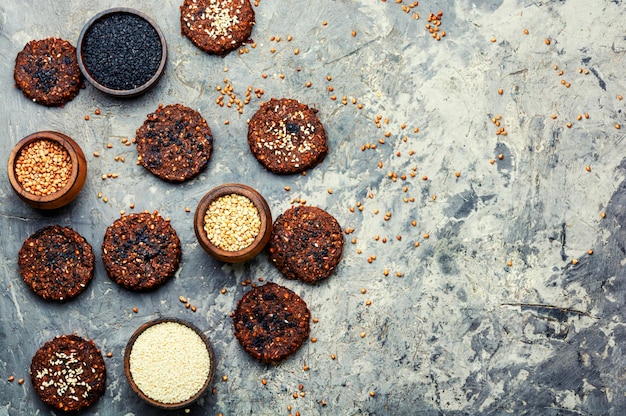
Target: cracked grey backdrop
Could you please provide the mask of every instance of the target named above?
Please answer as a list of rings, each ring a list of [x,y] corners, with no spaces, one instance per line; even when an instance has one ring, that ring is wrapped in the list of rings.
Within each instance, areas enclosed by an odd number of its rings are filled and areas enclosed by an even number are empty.
[[[57,334],[74,333],[90,338],[107,353],[107,393],[85,414],[106,415],[157,415],[162,413],[140,402],[127,385],[121,363],[126,340],[141,323],[160,315],[188,319],[204,330],[214,344],[217,357],[215,391],[189,410],[194,414],[410,415],[471,414],[617,415],[626,413],[624,234],[622,228],[626,213],[624,159],[624,105],[618,96],[626,93],[623,71],[626,7],[622,1],[423,1],[405,13],[408,1],[259,1],[252,37],[257,47],[221,58],[205,55],[180,35],[178,1],[62,2],[4,0],[0,5],[0,141],[4,161],[15,142],[35,131],[52,128],[70,135],[83,147],[89,163],[88,180],[79,198],[67,208],[48,214],[27,207],[14,195],[7,180],[0,182],[0,316],[0,416],[54,414],[39,401],[28,379],[29,361],[39,346]],[[97,12],[112,6],[132,6],[152,16],[163,29],[170,49],[166,73],[156,88],[136,100],[122,101],[106,97],[89,85],[66,107],[49,109],[28,101],[12,84],[13,59],[29,40],[55,36],[75,42],[84,23]],[[283,278],[264,253],[245,265],[228,266],[210,258],[196,242],[191,219],[197,202],[213,185],[236,181],[255,187],[267,198],[275,218],[299,198],[333,213],[348,234],[343,258],[336,273],[321,284],[310,286]],[[134,294],[117,287],[106,275],[99,256],[105,228],[135,203],[135,211],[157,210],[170,219],[183,244],[183,262],[175,279],[153,293]],[[246,290],[242,282],[261,278],[289,287],[304,298],[316,319],[310,334],[317,339],[277,366],[268,366],[250,359],[234,339],[229,314]],[[303,176],[275,176],[264,170],[251,155],[246,143],[247,121],[265,99],[285,96],[314,106],[328,133],[330,152],[324,162]],[[199,110],[214,131],[215,149],[207,170],[195,180],[176,185],[164,183],[136,164],[136,149],[122,144],[160,104],[181,103]],[[44,303],[24,285],[17,270],[17,253],[25,237],[51,223],[74,227],[92,244],[98,258],[95,279],[80,297],[64,304]],[[265,91],[238,114],[235,109],[214,104],[226,79],[241,100],[248,86]],[[429,13],[442,11],[443,40],[435,41],[425,27]],[[182,294],[199,309],[194,314],[177,300]],[[117,179],[101,180],[102,173],[120,173]],[[0,164],[0,175],[7,179],[6,162]]]

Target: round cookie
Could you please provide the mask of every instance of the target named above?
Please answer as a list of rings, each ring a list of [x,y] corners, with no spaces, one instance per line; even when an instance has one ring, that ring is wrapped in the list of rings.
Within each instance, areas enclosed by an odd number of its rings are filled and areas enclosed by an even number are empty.
[[[249,147],[256,158],[265,168],[277,174],[291,174],[300,172],[313,167],[320,163],[328,152],[326,133],[322,124],[316,114],[317,110],[313,109],[293,99],[273,99],[263,104],[250,120],[247,135]]]
[[[47,342],[33,356],[30,368],[30,375],[33,387],[44,403],[58,410],[66,412],[75,412],[90,406],[104,393],[106,385],[106,372],[104,360],[100,352],[92,341],[86,340],[76,335],[61,335]]]
[[[152,173],[162,179],[173,182],[181,182],[194,177],[206,168],[211,155],[213,138],[210,128],[204,118],[196,111],[180,104],[164,106],[160,105],[156,111],[148,115],[146,120],[136,133],[136,143],[140,163]]]
[[[24,281],[33,291],[44,299],[62,301],[75,297],[82,292],[93,277],[95,258],[91,246],[82,236],[69,227],[53,226],[47,226],[32,234],[23,244],[18,255],[18,261],[19,271]]]
[[[105,268],[110,278],[120,285],[130,290],[137,291],[146,291],[154,289],[169,280],[178,269],[181,257],[181,244],[173,227],[155,211],[153,214],[147,212],[123,216],[107,228],[102,246],[102,257]]]
[[[83,82],[83,76],[79,69],[75,47],[65,40],[56,38],[48,38],[41,40],[33,40],[27,43],[23,50],[18,53],[15,64],[14,75],[16,87],[22,90],[23,94],[34,102],[48,106],[61,106],[70,101],[78,94]]]
[[[185,0],[180,8],[181,16],[181,33],[192,41],[194,45],[205,52],[223,56],[236,49],[249,39],[255,22],[255,13],[249,0]]]
[[[302,298],[292,291],[282,286],[270,282],[262,286],[255,287],[241,298],[233,315],[234,332],[236,337],[247,353],[256,359],[269,363],[276,363],[282,360],[299,349],[303,342],[308,339],[310,326],[310,311]]]
[[[284,276],[290,279],[298,279],[307,283],[315,283],[331,275],[335,269],[341,258],[344,241],[341,227],[335,218],[325,211],[317,207],[309,206],[297,206],[289,209],[282,214],[275,220],[269,246],[270,258]]]

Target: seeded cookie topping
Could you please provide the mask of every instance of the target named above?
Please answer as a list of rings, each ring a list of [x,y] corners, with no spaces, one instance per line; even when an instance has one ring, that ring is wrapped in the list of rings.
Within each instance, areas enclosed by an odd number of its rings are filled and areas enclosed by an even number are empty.
[[[75,47],[65,40],[54,38],[48,38],[43,40],[32,40],[18,53],[15,63],[14,77],[17,87],[22,90],[23,94],[34,102],[48,106],[61,106],[73,99],[78,93],[83,82],[83,77],[78,65]]]
[[[257,147],[263,146],[273,151],[278,158],[282,157],[285,163],[291,163],[297,168],[299,167],[300,159],[297,155],[311,151],[315,146],[309,138],[315,130],[315,126],[305,120],[305,116],[301,110],[291,116],[292,118],[287,123],[283,120],[271,123],[266,132],[273,136],[274,140],[261,140],[257,143]],[[298,125],[292,121],[300,120],[305,125]],[[277,105],[274,110],[275,113],[279,112],[280,106]]]
[[[141,291],[151,290],[161,285],[170,279],[178,269],[181,257],[181,243],[173,227],[155,211],[151,214],[147,212],[136,214],[124,215],[107,228],[102,247],[102,256],[105,268],[110,278],[120,285],[130,290]]]
[[[24,243],[18,254],[18,264],[20,273],[24,281],[33,291],[44,299],[62,301],[75,297],[83,291],[92,278],[95,259],[91,246],[82,236],[69,227],[53,226],[47,226],[32,234]]]
[[[139,162],[152,173],[162,179],[173,182],[181,182],[193,178],[206,168],[211,155],[213,139],[212,133],[205,119],[195,110],[180,104],[164,106],[160,104],[156,111],[147,115],[147,119],[137,131],[136,138]]]
[[[53,357],[48,360],[49,367],[44,368],[36,373],[36,379],[43,379],[48,375],[52,377],[41,383],[40,390],[44,390],[48,387],[55,389],[58,396],[64,396],[69,391],[68,398],[77,401],[79,400],[77,389],[78,388],[84,391],[79,395],[83,398],[87,398],[91,390],[91,386],[80,378],[85,371],[76,357],[76,352],[71,352],[69,355],[63,352],[55,352]],[[49,368],[55,368],[55,370],[49,370]]]
[[[235,336],[247,352],[253,357],[259,360],[270,363],[277,363],[298,350],[304,341],[308,339],[310,327],[310,312],[304,300],[298,295],[289,289],[271,282],[261,286],[255,287],[241,298],[233,315],[233,322],[235,330]]]
[[[341,227],[334,217],[320,208],[311,206],[300,206],[290,208],[278,217],[275,222],[270,240],[270,258],[284,276],[290,279],[298,279],[308,283],[314,283],[324,279],[331,275],[341,259],[344,241]]]
[[[183,15],[183,19],[189,29],[193,30],[200,29],[202,30],[213,39],[219,36],[227,36],[230,28],[240,22],[237,16],[230,13],[240,14],[241,10],[241,4],[244,2],[238,1],[239,5],[232,7],[234,2],[222,0],[209,0],[207,6],[205,7],[194,0],[191,4],[187,13]]]
[[[328,150],[326,144],[326,136],[323,126],[316,115],[316,111],[303,104],[291,99],[273,99],[269,102],[265,102],[249,122],[248,139],[249,145],[256,158],[268,169],[276,173],[297,173],[314,166],[323,160]]]
[[[198,47],[208,53],[223,54],[235,49],[249,38],[253,26],[255,22],[254,13],[249,0],[186,0],[181,7],[181,32],[186,36]]]
[[[35,390],[46,404],[63,411],[76,411],[88,406],[104,393],[106,375],[103,357],[93,342],[85,340],[75,335],[63,335],[50,340],[36,352],[31,364],[31,379]]]

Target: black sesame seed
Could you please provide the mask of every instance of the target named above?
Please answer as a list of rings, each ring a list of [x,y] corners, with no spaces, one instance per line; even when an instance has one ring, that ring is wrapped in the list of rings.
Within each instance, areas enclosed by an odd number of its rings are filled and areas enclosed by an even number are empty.
[[[287,123],[286,128],[287,132],[291,134],[296,134],[299,130],[299,128],[297,124],[291,123]]]
[[[51,68],[46,70],[42,69],[38,69],[34,74],[33,77],[36,81],[37,88],[45,92],[45,93],[49,93],[52,88],[57,85],[58,79],[57,75],[58,69],[56,68]]]
[[[91,76],[99,83],[108,88],[115,90],[130,90],[141,86],[150,80],[158,70],[162,55],[162,46],[158,34],[148,21],[136,15],[125,13],[117,13],[105,16],[94,23],[84,36],[82,51],[84,65]]]

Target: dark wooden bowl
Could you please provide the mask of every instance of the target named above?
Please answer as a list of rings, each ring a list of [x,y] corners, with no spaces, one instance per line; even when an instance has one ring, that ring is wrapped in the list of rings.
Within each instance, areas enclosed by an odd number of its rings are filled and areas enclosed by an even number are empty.
[[[140,398],[155,407],[168,410],[180,409],[189,406],[205,394],[207,390],[213,381],[215,373],[215,365],[216,361],[212,345],[204,333],[194,325],[186,321],[177,318],[169,317],[163,317],[145,323],[136,330],[130,338],[126,346],[124,357],[124,372],[131,388]],[[132,377],[130,370],[130,356],[134,344],[139,335],[148,328],[164,322],[174,322],[185,326],[193,330],[203,341],[209,354],[210,367],[208,376],[202,388],[192,397],[182,402],[169,404],[159,402],[145,395],[137,386]]]
[[[43,209],[54,209],[59,208],[68,204],[76,198],[82,189],[86,180],[87,168],[87,162],[84,153],[78,144],[68,136],[62,133],[53,131],[41,131],[32,134],[20,140],[11,151],[8,162],[8,170],[9,180],[13,189],[20,198],[28,204],[36,208]],[[53,194],[42,196],[35,195],[25,190],[17,179],[15,172],[15,162],[22,149],[31,143],[40,140],[45,140],[55,142],[64,147],[70,156],[72,164],[71,174],[68,182],[64,188]]]
[[[77,44],[77,58],[80,70],[88,81],[96,88],[101,91],[112,96],[120,98],[131,98],[143,94],[157,84],[164,71],[167,59],[167,46],[165,36],[155,21],[143,12],[131,8],[119,7],[108,9],[97,14],[86,23],[80,33]],[[93,24],[99,20],[118,13],[133,14],[147,21],[155,30],[159,37],[162,50],[162,57],[158,68],[155,74],[144,84],[136,88],[127,90],[117,90],[104,86],[93,78],[90,73],[84,62],[83,43],[85,36]]]
[[[235,263],[248,261],[260,253],[267,244],[271,236],[272,224],[272,220],[271,211],[266,201],[260,193],[248,186],[241,184],[230,183],[218,186],[207,193],[199,202],[196,209],[194,219],[194,228],[196,236],[203,249],[216,258],[221,261],[229,263]],[[249,247],[236,251],[230,251],[224,250],[214,245],[209,239],[204,228],[204,216],[210,204],[216,199],[229,194],[237,194],[247,197],[256,207],[259,213],[261,221],[260,229],[259,233]]]

